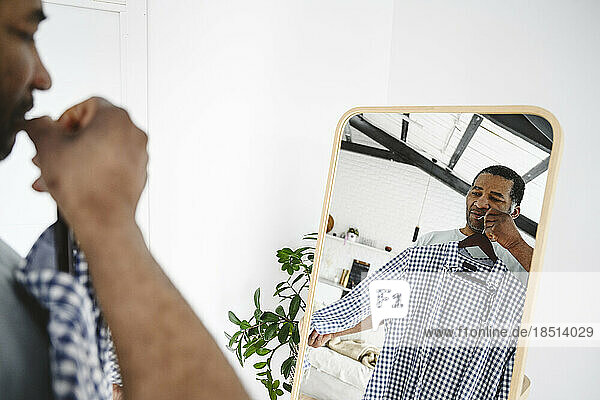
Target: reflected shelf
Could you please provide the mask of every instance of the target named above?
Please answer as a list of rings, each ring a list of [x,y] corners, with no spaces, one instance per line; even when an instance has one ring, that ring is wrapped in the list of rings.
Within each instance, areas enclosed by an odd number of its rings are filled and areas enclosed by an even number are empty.
[[[345,292],[348,292],[352,289],[349,289],[331,280],[324,278],[318,278],[318,282],[321,283],[334,287],[341,290]]]
[[[349,244],[353,246],[355,246],[379,252],[385,254],[392,254],[392,252],[389,252],[383,249],[382,249],[364,244],[350,241],[330,234],[325,234],[326,238],[341,242],[345,242],[344,245]]]

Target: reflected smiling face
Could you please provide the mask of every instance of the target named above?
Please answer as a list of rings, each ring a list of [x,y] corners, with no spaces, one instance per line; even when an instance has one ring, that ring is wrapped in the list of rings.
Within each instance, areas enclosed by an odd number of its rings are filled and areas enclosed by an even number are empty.
[[[41,21],[45,18],[40,0],[0,0],[0,160],[4,159],[11,151],[15,141],[15,136],[24,121],[25,113],[33,107],[33,91],[50,89],[51,79],[40,59],[35,45],[34,36]]]
[[[513,185],[512,181],[503,177],[487,173],[483,173],[478,176],[466,197],[466,214],[467,226],[475,232],[483,232],[484,220],[482,216],[491,208],[510,214],[514,218],[519,215],[520,210],[520,206],[512,207],[513,202],[510,195]]]

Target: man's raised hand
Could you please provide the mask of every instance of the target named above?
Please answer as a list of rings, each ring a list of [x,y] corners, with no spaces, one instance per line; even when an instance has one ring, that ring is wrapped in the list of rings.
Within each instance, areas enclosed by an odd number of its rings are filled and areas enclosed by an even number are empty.
[[[147,138],[146,134],[134,125],[126,111],[115,106],[101,98],[94,97],[70,108],[56,122],[48,117],[37,118],[26,122],[24,128],[35,145],[37,152],[34,162],[41,170],[41,177],[33,185],[36,190],[47,190],[53,196],[62,212],[75,231],[87,225],[98,226],[134,221],[135,210],[146,180],[146,169],[148,158],[146,150]]]
[[[483,233],[492,241],[495,241],[503,247],[509,249],[514,246],[520,244],[523,240],[517,228],[511,215],[491,207],[486,213],[484,217],[484,229]]]

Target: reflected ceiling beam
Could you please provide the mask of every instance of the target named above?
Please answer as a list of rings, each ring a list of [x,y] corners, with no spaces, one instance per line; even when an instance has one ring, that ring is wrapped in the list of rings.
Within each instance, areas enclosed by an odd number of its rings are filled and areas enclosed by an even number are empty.
[[[369,123],[359,115],[351,118],[349,122],[351,126],[358,130],[376,142],[390,150],[394,155],[394,160],[415,166],[443,182],[455,190],[464,195],[469,191],[470,185],[458,177],[451,171],[440,166],[435,162],[419,153],[403,142],[385,132]]]
[[[401,140],[406,143],[407,139],[408,128],[409,120],[408,122],[409,114],[410,113],[406,113],[403,115],[407,117],[407,118],[402,120]]]
[[[456,165],[458,161],[464,152],[480,125],[483,120],[481,116],[477,114],[473,114],[473,115],[454,152],[448,164],[448,168],[452,170]]]
[[[534,115],[514,114],[483,114],[484,117],[499,126],[507,130],[531,144],[550,154],[552,148],[553,136],[551,125],[543,118]]]
[[[525,183],[527,183],[533,180],[543,173],[548,169],[549,163],[549,157],[547,157],[535,166],[529,171],[525,174],[522,177]]]
[[[388,150],[384,149],[377,148],[352,142],[345,140],[341,141],[341,149],[364,155],[366,155],[382,159],[395,161],[402,162],[394,153]]]
[[[403,142],[385,132],[366,121],[361,115],[356,115],[349,120],[350,125],[389,150],[392,154],[392,158],[385,158],[412,165],[418,168],[437,179],[460,194],[465,196],[470,189],[471,185],[455,175],[453,171],[442,167],[438,165],[436,160],[427,158]],[[521,214],[515,221],[516,226],[529,235],[535,238],[537,230],[537,223]],[[342,143],[342,149],[349,144]]]

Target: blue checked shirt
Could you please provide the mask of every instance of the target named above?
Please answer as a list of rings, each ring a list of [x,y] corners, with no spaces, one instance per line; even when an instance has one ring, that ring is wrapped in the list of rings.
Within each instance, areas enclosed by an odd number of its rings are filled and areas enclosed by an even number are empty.
[[[94,291],[83,253],[74,249],[74,275],[57,271],[54,244],[54,226],[50,226],[35,243],[22,266],[15,271],[16,280],[48,311],[48,322],[47,327],[50,343],[50,362],[53,392],[56,400],[112,400],[112,383],[121,385],[121,378],[115,351],[109,330],[104,322],[100,308],[95,299]]]
[[[436,399],[485,400],[507,399],[512,372],[517,338],[510,333],[520,322],[526,289],[499,258],[495,264],[488,260],[475,260],[458,247],[458,241],[427,246],[408,248],[364,280],[343,298],[313,313],[310,331],[315,330],[320,334],[339,332],[355,326],[370,315],[369,283],[375,280],[406,280],[411,288],[408,316],[401,319],[388,319],[384,321],[386,335],[382,351],[364,394],[363,400]],[[503,327],[509,332],[508,337],[460,334],[437,337],[430,333],[449,329],[460,333],[459,328],[480,328]],[[478,271],[471,272],[462,265],[465,260]]]

